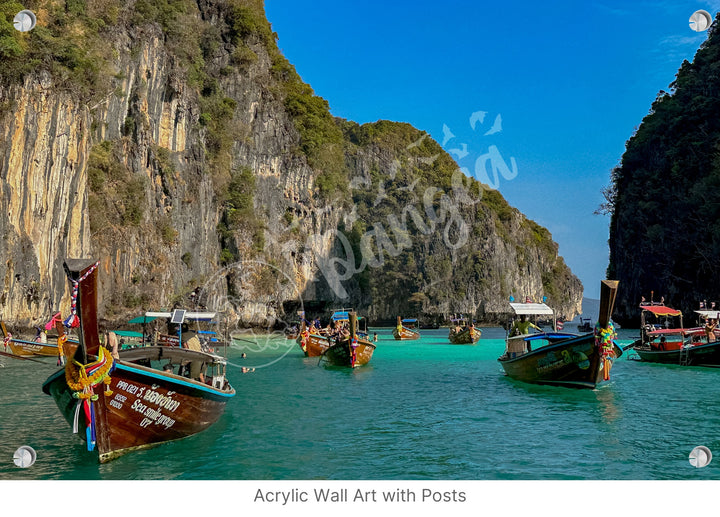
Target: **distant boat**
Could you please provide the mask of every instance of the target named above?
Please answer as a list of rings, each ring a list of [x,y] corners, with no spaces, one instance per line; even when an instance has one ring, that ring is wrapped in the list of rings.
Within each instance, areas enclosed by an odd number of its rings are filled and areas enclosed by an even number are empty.
[[[720,342],[716,339],[709,342],[704,327],[696,327],[684,328],[682,311],[661,304],[654,303],[641,305],[641,338],[631,346],[641,361],[686,366],[697,366],[716,367],[720,366]],[[717,319],[719,311],[694,311],[701,316],[710,317]],[[679,327],[675,321],[670,318],[679,318]]]
[[[580,323],[578,325],[578,332],[591,332],[593,331],[593,327],[591,324],[591,319],[589,318],[585,319],[581,317],[580,319]]]
[[[622,355],[622,350],[612,342],[613,328],[610,320],[617,290],[617,281],[605,281],[601,285],[601,299],[600,326],[606,332],[599,337],[598,343],[594,334],[580,335],[555,331],[513,336],[508,334],[505,352],[498,360],[509,377],[528,383],[594,389],[598,383],[608,379],[613,359]],[[554,322],[554,311],[544,303],[511,303],[511,308],[515,315],[537,316],[551,316]]]
[[[349,335],[349,330],[350,314],[355,310],[343,308],[334,310],[330,318],[329,328],[316,326],[314,322],[309,322],[303,318],[300,324],[300,331],[297,336],[296,341],[304,353],[306,357],[320,357],[336,340],[336,333],[344,332]],[[359,333],[367,337],[367,331],[358,330]],[[363,320],[363,317],[357,317],[358,320]]]
[[[65,367],[49,377],[42,386],[43,392],[52,396],[65,419],[87,444],[88,451],[95,451],[101,464],[132,451],[151,447],[195,434],[206,429],[220,418],[228,401],[236,394],[225,376],[226,362],[223,357],[201,351],[192,337],[186,346],[146,346],[116,351],[117,356],[100,344],[97,323],[97,262],[78,259],[65,261],[65,270],[78,290],[76,309],[81,331],[80,342],[73,359],[68,361]],[[179,310],[172,313],[173,322],[182,325],[186,311]]]
[[[393,329],[393,335],[396,340],[416,340],[420,338],[420,334],[418,330],[418,323],[416,318],[410,318],[402,319],[398,315],[396,328]]]
[[[356,313],[353,311],[348,312],[349,320],[349,335],[345,336],[335,337],[331,345],[322,354],[323,358],[331,365],[355,368],[367,364],[371,359],[376,347],[373,343],[368,340],[367,333],[360,333],[358,330],[358,322]]]
[[[481,330],[476,328],[473,323],[468,324],[468,321],[463,317],[451,319],[451,324],[448,339],[453,344],[474,344],[478,342],[481,336],[482,332]]]

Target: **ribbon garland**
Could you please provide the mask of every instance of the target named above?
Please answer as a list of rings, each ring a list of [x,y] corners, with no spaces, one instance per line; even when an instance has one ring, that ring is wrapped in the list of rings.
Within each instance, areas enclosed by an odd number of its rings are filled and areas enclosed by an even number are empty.
[[[79,319],[77,315],[77,299],[79,288],[79,283],[85,280],[99,265],[99,261],[98,261],[86,271],[84,275],[77,280],[70,279],[73,285],[71,296],[71,315],[64,321],[64,325],[68,328],[74,328],[79,326]]]
[[[65,364],[64,351],[64,345],[67,341],[67,335],[63,334],[63,335],[58,336],[57,342],[58,352],[58,360],[57,365],[59,366]]]
[[[307,341],[309,337],[309,333],[308,330],[304,330],[301,334],[301,347],[303,351],[303,352],[307,352]]]
[[[9,344],[12,339],[12,334],[10,333],[8,333],[4,338],[3,342],[4,344],[5,351],[7,351],[7,348]]]
[[[95,412],[94,405],[90,402],[98,400],[98,395],[94,393],[94,388],[103,383],[107,386],[104,395],[109,398],[113,393],[109,386],[111,382],[110,375],[115,366],[112,355],[104,353],[104,347],[100,347],[97,361],[84,365],[74,360],[68,361],[65,368],[65,374],[67,385],[73,392],[73,397],[79,399],[75,415],[74,432],[77,432],[80,406],[84,413],[86,425],[86,438],[88,451],[93,451],[96,443],[95,420]]]
[[[596,347],[600,350],[603,370],[603,377],[605,381],[609,380],[609,374],[615,355],[614,348],[616,335],[614,324],[610,320],[607,327],[605,328],[600,327],[599,323],[596,323],[594,330],[595,342]]]
[[[353,337],[350,344],[351,348],[351,367],[355,368],[355,364],[357,359],[356,349],[358,345],[358,343],[357,338]]]

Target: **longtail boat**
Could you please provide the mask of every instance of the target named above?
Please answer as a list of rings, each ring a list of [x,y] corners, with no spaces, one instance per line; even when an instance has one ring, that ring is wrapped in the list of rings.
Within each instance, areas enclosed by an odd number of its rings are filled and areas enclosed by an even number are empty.
[[[67,340],[67,337],[62,338],[59,336],[47,337],[45,333],[39,334],[37,340],[25,340],[14,337],[7,329],[4,321],[0,320],[0,329],[3,334],[3,344],[5,352],[9,349],[12,355],[24,357],[32,356],[49,357],[57,357],[60,364],[64,364],[66,356],[71,356],[74,352],[77,346],[77,342],[73,340]]]
[[[402,319],[398,315],[397,320],[396,328],[393,329],[393,335],[396,340],[416,340],[420,338],[420,334],[418,330],[417,319],[411,318]]]
[[[599,318],[594,332],[582,335],[555,331],[515,335],[508,334],[506,341],[506,351],[498,360],[509,377],[528,383],[594,389],[598,383],[609,379],[609,373],[614,359],[622,354],[622,350],[614,343],[615,334],[611,316],[614,305],[618,282],[606,280],[601,283],[601,301]],[[554,322],[554,311],[544,303],[511,303],[511,307],[515,315],[536,316],[551,316]]]
[[[300,331],[296,338],[296,342],[303,351],[306,357],[320,357],[335,341],[335,337],[334,332],[339,332],[343,329],[349,329],[350,314],[353,310],[344,308],[333,311],[328,328],[323,328],[315,325],[315,322],[309,322],[303,317],[300,324]]]
[[[218,420],[235,391],[225,377],[226,362],[223,357],[203,352],[196,347],[174,346],[151,346],[111,351],[100,345],[97,320],[97,262],[81,259],[66,260],[65,269],[74,288],[73,311],[80,328],[80,342],[72,360],[68,360],[64,368],[51,375],[42,386],[43,392],[52,396],[65,419],[87,444],[87,449],[98,455],[99,462],[104,463],[126,453],[186,437],[204,430]],[[185,313],[175,312],[172,319],[181,324]]]
[[[368,340],[367,333],[362,333],[358,331],[357,316],[354,311],[349,311],[349,335],[345,336],[336,336],[333,343],[323,352],[322,356],[331,365],[348,367],[353,368],[367,364],[371,359],[376,347],[373,343]]]
[[[474,344],[478,342],[481,336],[482,331],[476,328],[473,323],[469,323],[465,318],[461,317],[460,318],[452,319],[448,339],[453,344]]]
[[[720,367],[720,343],[718,339],[720,332],[716,331],[711,334],[700,326],[685,328],[683,324],[683,315],[681,311],[664,305],[652,302],[640,305],[641,313],[641,338],[632,345],[635,354],[632,358],[647,362],[688,366]],[[718,320],[718,311],[700,310],[695,312],[701,317]]]

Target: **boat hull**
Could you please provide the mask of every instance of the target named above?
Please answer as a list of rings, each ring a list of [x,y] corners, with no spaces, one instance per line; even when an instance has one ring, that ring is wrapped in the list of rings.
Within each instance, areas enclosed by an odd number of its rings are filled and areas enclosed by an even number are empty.
[[[681,349],[667,350],[650,350],[637,347],[633,350],[640,356],[641,361],[666,364],[672,364],[688,366],[720,367],[720,341],[716,341],[708,344],[696,345]]]
[[[331,346],[322,354],[329,364],[337,366],[349,367],[354,368],[360,366],[366,365],[371,359],[375,349],[375,345],[365,340],[359,339],[355,348],[355,356],[353,360],[352,347],[349,340],[345,340]]]
[[[59,357],[60,353],[57,344],[36,342],[13,339],[6,343],[14,355],[21,356]],[[63,348],[63,355],[70,357],[74,354],[77,344],[76,342],[66,342]]]
[[[403,326],[399,331],[397,328],[393,329],[393,335],[396,340],[416,340],[420,338],[419,332],[409,329]]]
[[[476,344],[479,340],[481,336],[481,331],[475,329],[472,333],[470,329],[465,329],[458,333],[454,332],[452,329],[449,334],[449,341],[453,344]]]
[[[329,337],[314,334],[310,334],[304,339],[304,344],[302,335],[295,340],[303,351],[306,357],[318,357],[322,355],[324,351],[330,347],[331,343]]]
[[[104,387],[96,387],[97,400],[92,402],[95,418],[96,448],[101,464],[132,451],[151,447],[201,432],[217,421],[224,411],[226,403],[235,393],[234,389],[217,389],[200,382],[123,361],[116,361],[109,386],[113,393],[108,396],[103,393]],[[76,414],[77,401],[67,383],[64,369],[50,376],[43,386],[43,391],[53,397],[62,414],[71,426],[77,421],[80,437],[86,441],[85,430],[88,424],[83,410]]]
[[[601,366],[601,354],[595,343],[593,333],[563,340],[559,342],[541,347],[536,350],[515,357],[505,356],[498,359],[506,373],[511,378],[528,383],[594,389],[603,377]]]

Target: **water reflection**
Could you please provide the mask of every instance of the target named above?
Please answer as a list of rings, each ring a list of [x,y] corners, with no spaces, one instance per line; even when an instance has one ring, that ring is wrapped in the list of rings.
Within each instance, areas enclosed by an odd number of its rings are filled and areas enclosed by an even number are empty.
[[[603,421],[607,424],[612,424],[616,422],[620,416],[620,411],[615,400],[616,395],[614,390],[600,388],[593,391],[599,403],[598,407]]]

